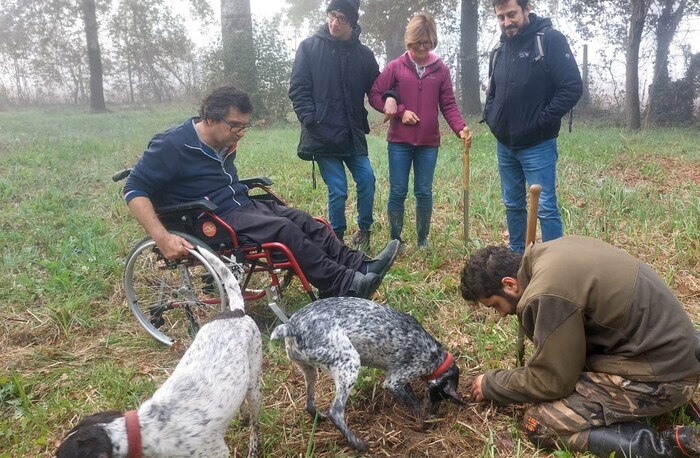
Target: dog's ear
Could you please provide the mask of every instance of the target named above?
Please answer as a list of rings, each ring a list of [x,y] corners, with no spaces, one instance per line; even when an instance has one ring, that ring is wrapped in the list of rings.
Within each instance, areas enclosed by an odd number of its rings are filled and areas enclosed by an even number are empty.
[[[124,415],[118,411],[107,411],[91,415],[83,418],[66,436],[56,452],[56,458],[112,458],[112,443],[101,424],[109,423]]]
[[[443,400],[447,400],[456,404],[463,405],[464,402],[457,392],[460,372],[458,366],[453,363],[451,367],[435,380],[429,382],[428,387],[428,391],[430,402],[430,414],[436,414],[440,404]]]
[[[447,399],[452,402],[460,405],[464,405],[464,402],[457,392],[456,385],[455,381],[451,379],[447,381],[446,385],[444,386],[443,391],[449,396]]]
[[[103,427],[95,425],[76,430],[67,436],[56,451],[56,458],[112,458],[112,443]]]

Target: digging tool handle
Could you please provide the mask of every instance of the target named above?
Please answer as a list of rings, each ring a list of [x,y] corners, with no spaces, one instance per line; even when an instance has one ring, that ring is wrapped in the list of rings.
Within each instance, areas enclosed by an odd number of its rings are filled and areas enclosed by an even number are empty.
[[[526,247],[534,243],[536,238],[537,216],[540,195],[542,189],[540,184],[533,184],[530,188],[530,207],[528,212],[526,236]]]
[[[463,210],[464,232],[463,236],[465,245],[469,242],[469,197],[470,175],[470,144],[469,140],[470,134],[469,130],[466,126],[463,131],[464,132],[463,161]]]
[[[539,203],[539,199],[541,192],[541,185],[537,184],[533,184],[530,188],[530,207],[528,213],[526,233],[526,247],[534,244],[536,237],[537,219],[537,215]],[[521,324],[519,322],[517,341],[517,358],[519,366],[524,366],[524,355],[525,351],[524,344],[524,330]]]

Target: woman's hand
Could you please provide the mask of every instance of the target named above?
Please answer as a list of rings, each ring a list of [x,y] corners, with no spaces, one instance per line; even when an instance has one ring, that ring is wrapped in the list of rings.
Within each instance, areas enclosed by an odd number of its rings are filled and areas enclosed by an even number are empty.
[[[471,132],[468,127],[466,127],[461,131],[459,133],[459,137],[465,140],[465,143],[467,148],[471,148],[472,144],[472,136]]]
[[[392,97],[387,97],[385,101],[383,112],[384,112],[384,122],[388,121],[396,115],[398,110],[397,105],[396,99]]]
[[[413,112],[409,110],[405,110],[405,111],[402,118],[402,123],[405,125],[413,125],[417,124],[420,120],[417,115]]]

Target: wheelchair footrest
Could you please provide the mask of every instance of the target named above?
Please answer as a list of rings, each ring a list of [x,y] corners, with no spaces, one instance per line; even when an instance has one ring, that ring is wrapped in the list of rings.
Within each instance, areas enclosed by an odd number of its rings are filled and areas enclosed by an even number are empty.
[[[268,305],[282,323],[286,323],[290,320],[285,313],[278,304],[279,298],[276,287],[270,286],[265,289],[267,300]]]

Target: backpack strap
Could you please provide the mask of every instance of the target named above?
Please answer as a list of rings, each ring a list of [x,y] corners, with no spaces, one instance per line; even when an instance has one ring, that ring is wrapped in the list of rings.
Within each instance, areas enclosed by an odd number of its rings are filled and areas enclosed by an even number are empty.
[[[497,58],[499,55],[503,44],[500,40],[494,47],[490,53],[489,62],[489,70],[488,77],[489,79],[486,93],[490,94],[493,89],[493,76],[496,64]]]
[[[503,43],[499,41],[490,52],[489,60],[488,81],[486,90],[486,94],[487,98],[492,94],[494,83],[494,72],[497,58],[500,53],[501,48]],[[482,119],[478,122],[482,123],[485,122],[485,114],[486,104],[484,104],[484,110],[482,114]]]
[[[535,52],[536,50],[535,62],[541,62],[544,66],[545,72],[549,73],[549,68],[547,64],[547,60],[545,58],[545,34],[552,27],[545,27],[545,28],[537,32],[535,36]]]

